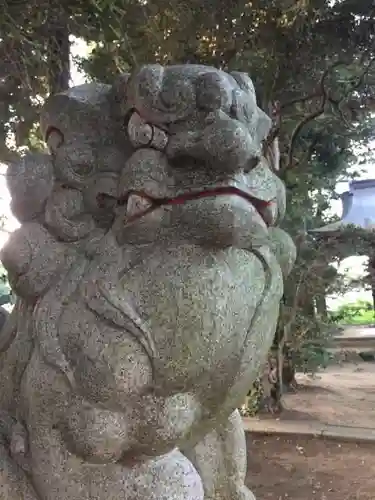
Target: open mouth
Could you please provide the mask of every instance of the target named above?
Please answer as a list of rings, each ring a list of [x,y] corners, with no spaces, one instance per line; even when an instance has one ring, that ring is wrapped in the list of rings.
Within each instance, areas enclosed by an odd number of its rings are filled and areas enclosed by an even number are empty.
[[[257,198],[236,187],[226,186],[198,191],[185,193],[172,198],[153,198],[143,191],[131,190],[127,192],[125,196],[116,199],[116,204],[119,206],[127,205],[128,209],[126,219],[126,224],[131,223],[141,218],[159,208],[164,206],[181,205],[187,202],[204,198],[233,195],[238,196],[246,200],[255,208],[268,227],[272,222],[270,215],[270,208],[275,202],[275,200],[265,201]],[[105,199],[113,197],[101,192],[98,196],[98,204],[104,205]]]

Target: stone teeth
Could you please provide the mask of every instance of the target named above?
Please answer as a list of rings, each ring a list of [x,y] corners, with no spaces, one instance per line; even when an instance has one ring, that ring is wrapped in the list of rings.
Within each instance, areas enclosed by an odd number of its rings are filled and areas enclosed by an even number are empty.
[[[128,199],[127,206],[127,214],[126,212],[127,217],[133,217],[139,215],[143,213],[149,208],[153,205],[152,204],[149,200],[144,197],[135,194],[131,194]]]
[[[168,137],[166,133],[162,130],[154,126],[154,130],[152,142],[152,146],[156,149],[163,152],[167,145],[168,141]]]
[[[148,145],[151,143],[153,136],[153,131],[152,127],[143,120],[137,113],[133,113],[129,121],[128,126],[128,130],[129,138],[131,142],[134,147],[143,147]]]
[[[144,121],[138,113],[134,112],[130,118],[128,125],[128,132],[129,138],[133,146],[137,148],[150,146],[160,151],[164,151],[168,142],[168,137],[165,131]]]

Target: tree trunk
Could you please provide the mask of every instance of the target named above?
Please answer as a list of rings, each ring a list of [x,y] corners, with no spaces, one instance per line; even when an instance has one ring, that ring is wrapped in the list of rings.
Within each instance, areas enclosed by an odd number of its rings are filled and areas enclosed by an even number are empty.
[[[326,297],[324,294],[320,294],[316,296],[315,301],[317,313],[318,315],[323,321],[328,319],[328,310],[326,301]]]
[[[69,36],[68,15],[64,9],[63,3],[58,2],[50,7],[48,19],[46,27],[47,33],[47,52],[48,82],[50,95],[67,90],[70,85],[70,45]]]
[[[369,258],[369,262],[368,267],[371,280],[371,285],[373,304],[373,316],[375,319],[375,257],[371,256]]]
[[[251,416],[264,412],[274,414],[280,413],[282,408],[281,405],[277,366],[275,356],[270,353],[268,360],[258,377],[249,391],[246,402],[246,413]]]

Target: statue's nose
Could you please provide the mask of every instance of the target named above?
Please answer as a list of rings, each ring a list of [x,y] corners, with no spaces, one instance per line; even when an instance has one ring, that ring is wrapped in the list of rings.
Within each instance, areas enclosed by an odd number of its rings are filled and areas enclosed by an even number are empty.
[[[204,161],[197,164],[197,168],[205,168],[230,175],[249,172],[257,165],[261,156],[261,144],[249,131],[245,124],[233,119],[224,113],[219,111],[207,117],[204,126],[196,130],[183,131],[171,136],[167,144],[166,153],[169,158],[175,160],[179,157],[190,157]]]

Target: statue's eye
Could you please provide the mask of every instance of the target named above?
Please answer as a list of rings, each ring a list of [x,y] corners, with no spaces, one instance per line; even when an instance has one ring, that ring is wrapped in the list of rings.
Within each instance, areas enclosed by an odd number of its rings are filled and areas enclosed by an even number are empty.
[[[85,178],[93,174],[94,172],[94,168],[93,164],[79,163],[80,164],[73,165],[72,164],[71,169],[75,176]]]
[[[64,136],[62,132],[56,128],[52,127],[49,127],[46,133],[45,141],[48,147],[51,152],[52,153],[56,152],[59,147],[64,143]]]
[[[57,149],[53,157],[54,172],[56,179],[72,187],[78,187],[85,186],[88,179],[91,179],[93,175],[95,175],[98,163],[97,153],[90,143],[82,144],[77,140],[71,140],[68,136],[65,140],[64,144]]]

